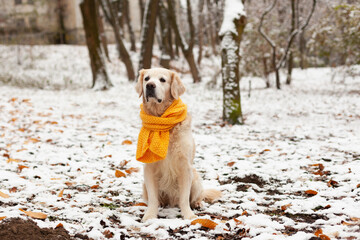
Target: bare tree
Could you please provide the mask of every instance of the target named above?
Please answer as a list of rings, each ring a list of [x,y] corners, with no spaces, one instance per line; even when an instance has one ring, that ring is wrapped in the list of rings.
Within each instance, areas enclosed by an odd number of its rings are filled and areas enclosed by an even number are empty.
[[[98,19],[98,23],[100,36],[101,41],[104,51],[106,57],[109,62],[110,60],[108,48],[108,45],[106,35],[104,30],[103,19],[103,15],[102,17],[99,13]]]
[[[164,5],[162,1],[160,1],[160,12],[158,16],[159,18],[159,26],[160,30],[161,40],[159,41],[161,50],[160,65],[164,67],[165,68],[170,68],[171,52],[171,45],[170,47],[171,42],[169,38],[170,37],[171,39],[171,35],[169,35],[170,27],[170,25],[167,20],[168,20],[168,14]]]
[[[195,31],[193,22],[192,17],[190,0],[186,0],[187,6],[187,16],[190,32],[190,38],[188,43],[187,44],[181,33],[177,22],[175,11],[174,4],[172,0],[167,0],[168,6],[168,15],[169,13],[172,28],[174,31],[177,41],[177,43],[181,49],[187,61],[191,71],[194,83],[200,82],[201,81],[201,77],[199,73],[198,67],[195,61],[193,53],[193,49],[195,38]]]
[[[105,16],[108,22],[109,22],[113,29],[119,56],[125,65],[126,68],[129,81],[134,81],[135,79],[135,75],[131,59],[129,54],[122,40],[120,33],[120,28],[117,15],[116,13],[116,9],[112,6],[109,0],[100,0],[101,6]]]
[[[223,121],[232,124],[242,124],[243,121],[241,105],[240,88],[239,84],[240,78],[239,63],[240,59],[239,54],[240,44],[246,23],[245,13],[243,4],[241,0],[234,1],[225,0],[224,19],[219,33],[221,41],[221,48],[222,70],[221,69],[223,84]],[[234,6],[230,6],[230,4],[234,4]],[[233,11],[236,11],[236,15]]]
[[[86,41],[88,48],[89,53],[92,72],[93,80],[92,88],[104,90],[109,88],[113,86],[111,82],[107,73],[106,68],[105,61],[100,43],[99,31],[98,26],[98,13],[99,8],[98,4],[96,0],[84,0],[80,5],[81,11],[83,18],[83,23],[86,37]]]
[[[143,21],[142,26],[141,37],[140,42],[141,40],[141,47],[139,63],[138,68],[139,70],[144,68],[146,69],[151,67],[152,53],[154,39],[156,23],[156,18],[159,6],[159,0],[148,0],[146,3],[144,13]]]
[[[294,39],[297,34],[302,31],[306,28],[312,16],[315,9],[316,4],[316,0],[313,0],[313,2],[311,10],[305,22],[301,27],[296,29],[292,31],[288,38],[287,43],[287,45],[283,54],[278,62],[277,61],[276,56],[277,58],[277,47],[274,41],[267,35],[266,35],[262,29],[263,22],[266,15],[270,13],[273,8],[275,7],[277,0],[274,0],[271,6],[262,14],[259,25],[258,30],[261,35],[268,43],[271,46],[272,50],[272,63],[273,71],[275,72],[276,80],[276,85],[277,89],[281,89],[280,78],[279,71],[287,57],[287,55]]]
[[[202,58],[203,43],[204,33],[203,27],[204,23],[204,12],[203,14],[204,6],[204,0],[199,0],[198,5],[198,45],[199,49],[197,62],[200,66]]]
[[[130,50],[135,52],[136,51],[135,36],[135,35],[132,28],[130,14],[129,4],[129,0],[123,0],[123,11],[122,11],[124,16],[125,22],[127,26],[130,38],[131,46]]]
[[[287,75],[286,84],[288,84],[288,86],[291,82],[291,78],[293,66],[293,51],[290,47],[289,53],[288,60],[287,68],[288,66],[288,71]],[[291,0],[291,28],[290,32],[292,33],[295,29],[296,19],[296,11],[295,4],[296,0]]]

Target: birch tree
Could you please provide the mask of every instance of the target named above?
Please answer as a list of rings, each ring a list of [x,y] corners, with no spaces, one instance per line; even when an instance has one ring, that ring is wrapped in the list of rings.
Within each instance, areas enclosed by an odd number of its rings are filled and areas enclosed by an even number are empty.
[[[239,83],[240,79],[239,64],[240,59],[239,54],[240,44],[246,23],[246,16],[243,4],[241,0],[225,0],[224,17],[219,34],[221,42],[221,48],[222,70],[221,70],[223,85],[223,121],[224,121],[230,124],[243,124],[243,119],[242,115],[240,91]]]
[[[86,37],[86,41],[89,53],[93,80],[92,84],[92,88],[97,89],[104,90],[109,88],[113,86],[107,73],[105,59],[103,51],[100,40],[98,18],[99,20],[99,6],[97,0],[85,0],[80,3],[81,12],[83,19],[83,23]]]

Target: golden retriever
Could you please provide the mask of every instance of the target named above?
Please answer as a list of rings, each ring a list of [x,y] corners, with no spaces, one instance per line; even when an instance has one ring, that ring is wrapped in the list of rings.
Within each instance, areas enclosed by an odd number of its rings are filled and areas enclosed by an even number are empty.
[[[212,202],[221,197],[221,192],[213,189],[203,190],[201,180],[197,172],[193,166],[193,161],[195,153],[195,144],[191,130],[191,117],[188,113],[185,120],[176,125],[170,132],[170,137],[167,155],[165,159],[152,163],[145,163],[144,169],[143,199],[148,202],[148,207],[142,219],[143,222],[149,219],[157,218],[158,210],[158,206],[179,206],[184,219],[192,219],[196,217],[191,208],[201,206],[202,200]],[[172,103],[176,99],[185,92],[185,88],[177,73],[163,68],[151,68],[153,69],[140,70],[136,90],[143,101],[144,111],[148,114],[160,117]]]

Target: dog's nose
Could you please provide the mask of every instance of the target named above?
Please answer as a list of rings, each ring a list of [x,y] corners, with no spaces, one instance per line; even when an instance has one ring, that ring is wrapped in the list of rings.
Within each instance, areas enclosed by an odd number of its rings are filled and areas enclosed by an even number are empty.
[[[146,85],[146,89],[148,89],[148,90],[156,88],[156,85],[153,83],[149,83]]]

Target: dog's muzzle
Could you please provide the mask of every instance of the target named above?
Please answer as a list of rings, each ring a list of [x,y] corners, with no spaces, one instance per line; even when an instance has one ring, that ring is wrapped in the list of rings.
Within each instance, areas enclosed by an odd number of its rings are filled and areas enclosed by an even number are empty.
[[[146,86],[146,98],[147,102],[149,102],[149,98],[155,98],[160,104],[162,101],[162,100],[157,98],[155,92],[156,85],[153,83],[148,83]]]

